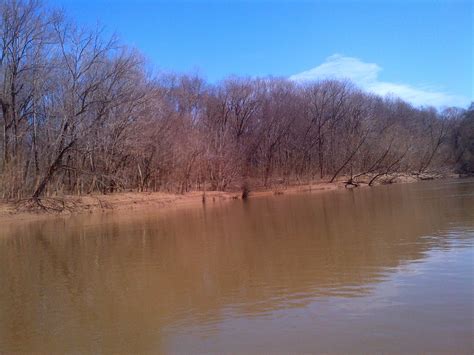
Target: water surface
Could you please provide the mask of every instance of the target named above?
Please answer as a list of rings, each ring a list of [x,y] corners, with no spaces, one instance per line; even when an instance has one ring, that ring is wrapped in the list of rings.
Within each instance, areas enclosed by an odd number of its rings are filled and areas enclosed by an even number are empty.
[[[349,353],[373,352],[404,353],[409,352],[474,353],[474,180],[456,179],[321,193],[311,193],[255,198],[248,201],[210,202],[204,207],[153,210],[145,213],[90,215],[0,226],[0,352],[170,353],[241,352],[310,352]]]

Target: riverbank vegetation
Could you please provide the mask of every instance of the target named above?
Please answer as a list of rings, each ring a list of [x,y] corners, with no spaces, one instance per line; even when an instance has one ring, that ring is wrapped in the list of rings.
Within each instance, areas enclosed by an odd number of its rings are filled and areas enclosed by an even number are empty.
[[[317,179],[332,182],[345,175],[348,184],[356,185],[362,180],[371,185],[382,177],[398,173],[421,174],[431,170],[455,171],[464,174],[474,172],[474,109],[449,108],[440,111],[430,107],[415,107],[395,97],[383,98],[363,92],[349,82],[332,80],[301,84],[282,78],[248,78],[230,77],[218,83],[209,83],[197,75],[153,74],[140,53],[121,44],[115,37],[109,38],[100,30],[86,30],[75,25],[59,12],[50,11],[37,1],[3,0],[0,4],[0,116],[0,197],[7,200],[30,199],[36,203],[44,197],[65,194],[78,195],[124,191],[157,191],[183,193],[191,190],[216,191],[236,190],[249,191],[255,187],[268,188],[276,183],[290,185]]]

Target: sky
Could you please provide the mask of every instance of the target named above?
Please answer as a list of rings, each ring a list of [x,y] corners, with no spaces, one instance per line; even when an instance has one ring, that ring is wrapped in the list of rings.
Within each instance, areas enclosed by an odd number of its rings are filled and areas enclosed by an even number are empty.
[[[363,89],[377,94],[398,96],[418,106],[434,106],[440,108],[448,106],[467,107],[474,98],[473,46],[473,2],[469,0],[357,0],[346,1],[334,0],[187,0],[48,0],[50,6],[63,8],[69,17],[86,26],[103,25],[109,33],[115,32],[125,44],[138,48],[155,69],[184,73],[197,73],[213,83],[231,75],[287,77],[298,82],[303,82],[328,78],[347,78]]]

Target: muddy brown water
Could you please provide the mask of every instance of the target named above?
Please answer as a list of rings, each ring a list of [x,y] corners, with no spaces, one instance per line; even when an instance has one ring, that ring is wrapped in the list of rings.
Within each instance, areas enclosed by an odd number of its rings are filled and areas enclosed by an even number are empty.
[[[127,213],[88,215],[31,222],[21,222],[0,226],[0,352],[78,353],[204,353],[215,352],[262,353],[314,352],[335,353],[474,353],[474,179],[456,179],[321,193],[308,193],[254,198],[247,201],[209,202],[205,206]]]

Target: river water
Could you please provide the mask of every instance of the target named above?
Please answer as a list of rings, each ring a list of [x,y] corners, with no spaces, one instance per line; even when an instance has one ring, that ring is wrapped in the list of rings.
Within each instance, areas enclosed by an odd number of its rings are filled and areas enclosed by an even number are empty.
[[[162,353],[259,352],[392,353],[474,353],[474,179],[454,179],[319,193],[307,193],[253,198],[247,201],[209,202],[204,206],[125,213],[88,215],[0,225],[0,352]]]

